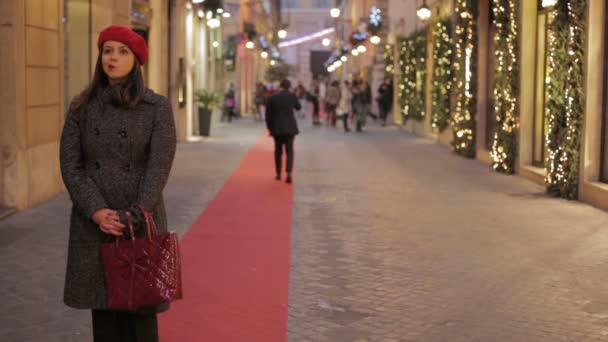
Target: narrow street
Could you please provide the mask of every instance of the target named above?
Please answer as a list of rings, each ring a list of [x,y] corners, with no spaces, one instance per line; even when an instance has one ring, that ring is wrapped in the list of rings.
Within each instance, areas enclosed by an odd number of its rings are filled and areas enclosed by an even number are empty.
[[[301,120],[302,133],[297,137],[292,218],[288,316],[287,341],[378,341],[391,342],[420,341],[608,341],[608,214],[583,203],[551,198],[544,194],[544,188],[518,176],[506,176],[494,173],[482,162],[460,158],[429,139],[412,136],[395,127],[381,127],[372,122],[365,133],[344,133],[340,128],[314,127]],[[0,315],[0,341],[91,341],[90,312],[66,308],[61,301],[65,268],[70,200],[65,193],[42,205],[0,221],[0,269],[4,270],[0,293],[7,303]],[[217,194],[253,144],[264,134],[263,125],[246,119],[222,125],[205,141],[179,144],[175,164],[165,192],[170,227],[184,235]],[[273,178],[272,153],[268,154],[268,178]]]

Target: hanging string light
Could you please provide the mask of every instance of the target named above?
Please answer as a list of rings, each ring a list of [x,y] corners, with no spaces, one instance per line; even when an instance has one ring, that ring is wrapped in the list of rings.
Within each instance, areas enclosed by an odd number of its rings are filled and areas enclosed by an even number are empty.
[[[495,62],[495,83],[492,85],[495,103],[494,112],[496,122],[494,128],[491,155],[493,169],[503,173],[510,174],[515,171],[515,163],[517,156],[517,137],[519,129],[519,121],[517,101],[519,93],[519,84],[518,37],[519,33],[518,28],[518,0],[492,0],[493,25],[495,29],[494,39],[495,52],[494,56]]]
[[[546,169],[547,173],[546,180],[548,193],[553,195],[575,200],[578,196],[580,145],[584,104],[584,80],[583,57],[585,53],[585,17],[587,0],[560,0],[557,4],[549,23],[548,47],[550,51],[549,66],[549,78],[546,95],[547,132],[545,138],[547,148]]]
[[[442,132],[448,126],[451,112],[450,103],[450,92],[452,85],[452,56],[451,23],[449,18],[445,20],[436,22],[433,26],[434,47],[433,52],[433,58],[434,64],[433,68],[432,93],[432,115],[431,122],[432,126]]]
[[[456,0],[455,8],[456,14],[455,41],[455,60],[454,64],[455,80],[455,91],[456,104],[454,114],[452,120],[452,127],[454,136],[452,144],[455,152],[463,156],[470,158],[475,158],[475,131],[476,121],[475,117],[476,105],[476,63],[477,59],[476,24],[476,13],[478,6],[477,0]]]

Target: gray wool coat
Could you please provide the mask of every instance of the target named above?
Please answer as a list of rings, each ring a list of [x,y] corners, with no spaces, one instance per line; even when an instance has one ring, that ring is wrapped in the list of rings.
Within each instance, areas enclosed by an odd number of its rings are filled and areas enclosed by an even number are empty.
[[[167,181],[174,157],[176,146],[176,136],[173,115],[168,99],[147,89],[142,101],[133,109],[113,107],[109,102],[98,97],[89,102],[83,111],[68,113],[61,137],[60,150],[60,161],[62,177],[73,203],[71,213],[67,267],[64,294],[64,304],[77,309],[107,309],[107,298],[104,273],[100,255],[100,245],[112,238],[101,231],[91,218],[95,211],[102,208],[118,210],[125,209],[134,204],[142,204],[151,211],[160,234],[168,229],[162,191]],[[160,306],[156,311],[164,310]]]

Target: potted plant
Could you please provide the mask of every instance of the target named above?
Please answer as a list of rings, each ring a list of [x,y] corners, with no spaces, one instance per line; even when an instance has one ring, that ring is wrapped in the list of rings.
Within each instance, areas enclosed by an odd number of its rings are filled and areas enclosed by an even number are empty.
[[[198,105],[199,127],[199,134],[202,136],[209,136],[211,119],[211,115],[212,109],[217,108],[221,104],[223,100],[223,96],[221,94],[210,92],[203,89],[194,92],[195,99]]]

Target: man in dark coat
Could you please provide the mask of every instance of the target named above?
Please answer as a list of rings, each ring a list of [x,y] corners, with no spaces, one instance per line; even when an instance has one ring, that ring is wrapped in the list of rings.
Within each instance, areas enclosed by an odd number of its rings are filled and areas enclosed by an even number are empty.
[[[276,179],[281,180],[282,151],[284,145],[287,158],[286,172],[287,174],[286,183],[291,183],[292,179],[291,174],[294,160],[293,145],[295,137],[299,132],[296,120],[294,114],[294,110],[300,110],[301,106],[295,94],[290,92],[291,82],[286,79],[280,82],[281,90],[277,93],[268,98],[266,106],[266,124],[271,136],[274,138],[275,146],[275,161]]]

